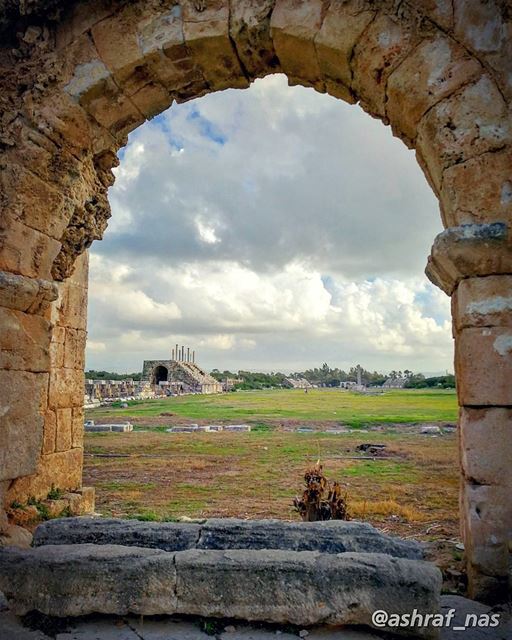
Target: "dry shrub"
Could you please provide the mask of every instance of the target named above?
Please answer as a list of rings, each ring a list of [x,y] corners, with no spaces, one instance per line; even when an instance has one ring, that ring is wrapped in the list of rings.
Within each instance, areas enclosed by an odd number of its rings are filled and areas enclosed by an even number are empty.
[[[345,520],[349,519],[347,507],[347,498],[346,494],[342,495],[342,489],[340,483],[328,481],[323,472],[323,467],[319,461],[312,467],[305,472],[304,479],[306,487],[301,497],[297,496],[293,501],[293,505],[295,509],[300,515],[303,521]]]

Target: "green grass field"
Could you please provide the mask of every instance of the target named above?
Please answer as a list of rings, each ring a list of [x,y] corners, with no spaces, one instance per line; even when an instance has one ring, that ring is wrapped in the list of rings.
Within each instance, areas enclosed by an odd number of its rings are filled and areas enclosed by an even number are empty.
[[[130,402],[128,408],[122,409],[118,407],[93,409],[87,412],[87,418],[102,418],[129,417],[135,420],[139,418],[157,418],[167,412],[188,420],[261,422],[287,420],[310,422],[335,422],[354,427],[383,423],[455,422],[457,418],[457,403],[455,391],[446,390],[404,390],[388,391],[378,395],[366,395],[339,390],[317,389],[305,393],[301,390],[244,391],[217,395],[192,395],[154,400]]]

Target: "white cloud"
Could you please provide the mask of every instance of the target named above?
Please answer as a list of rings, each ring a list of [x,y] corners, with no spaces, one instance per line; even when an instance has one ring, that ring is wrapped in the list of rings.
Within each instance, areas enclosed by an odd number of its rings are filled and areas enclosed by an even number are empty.
[[[422,271],[432,240],[441,227],[436,202],[411,153],[382,126],[358,109],[301,87],[287,88],[282,77],[274,76],[257,82],[247,91],[225,91],[173,108],[135,132],[124,152],[110,196],[114,217],[103,242],[94,244],[91,266],[90,336],[93,344],[105,344],[105,350],[88,349],[89,367],[138,369],[142,358],[165,356],[176,341],[195,347],[204,366],[293,370],[325,361],[344,367],[359,362],[370,368],[402,368],[436,370],[451,368],[452,354],[448,299],[425,280]]]

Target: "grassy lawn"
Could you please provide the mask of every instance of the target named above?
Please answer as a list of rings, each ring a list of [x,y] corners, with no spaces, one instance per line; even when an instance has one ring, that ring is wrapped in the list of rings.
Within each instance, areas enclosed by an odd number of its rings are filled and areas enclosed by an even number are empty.
[[[148,519],[169,519],[181,517],[235,516],[254,518],[270,517],[298,519],[291,506],[294,496],[302,491],[302,480],[305,468],[321,459],[328,477],[341,481],[347,492],[350,512],[354,518],[367,520],[389,531],[416,537],[435,535],[454,536],[458,534],[457,511],[458,472],[455,433],[435,438],[390,429],[384,432],[361,433],[357,431],[342,434],[271,432],[173,434],[152,430],[127,434],[87,434],[84,482],[97,488],[97,510],[106,515],[140,517]],[[386,443],[387,459],[350,459],[357,456],[356,446],[364,442]]]
[[[454,422],[457,417],[457,404],[455,392],[443,390],[402,390],[390,391],[377,395],[364,395],[335,389],[329,390],[318,389],[306,392],[298,390],[247,391],[216,395],[195,395],[144,401],[129,402],[129,408],[101,408],[87,411],[87,417],[94,419],[110,418],[139,419],[152,419],[146,423],[156,424],[161,414],[171,413],[175,419],[170,421],[167,416],[161,418],[160,423],[176,423],[180,418],[195,421],[277,422],[284,420],[311,422],[335,422],[354,427],[380,423]]]

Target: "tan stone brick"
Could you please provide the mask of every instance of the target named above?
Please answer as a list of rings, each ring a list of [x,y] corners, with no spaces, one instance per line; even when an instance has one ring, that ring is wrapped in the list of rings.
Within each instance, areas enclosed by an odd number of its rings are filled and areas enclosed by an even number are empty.
[[[58,293],[56,285],[52,282],[30,278],[7,272],[0,271],[0,305],[7,308],[30,313],[42,314],[47,308],[49,304],[57,299]]]
[[[15,369],[24,371],[41,372],[49,371],[50,366],[50,354],[49,350],[51,337],[50,324],[43,317],[0,307],[0,369]]]
[[[72,447],[83,447],[84,425],[84,412],[83,407],[74,407],[72,411]]]
[[[59,452],[62,451],[67,451],[72,448],[72,408],[61,408],[56,410],[56,445],[55,450]]]
[[[487,576],[507,576],[509,569],[509,542],[512,538],[512,512],[510,508],[510,487],[481,485],[470,483],[464,483],[462,487],[462,495],[461,500],[465,517],[465,540],[466,552],[471,559],[471,565]]]
[[[59,298],[57,302],[52,305],[52,322],[58,326],[61,326],[85,330],[87,321],[87,289],[67,281],[59,285]]]
[[[103,90],[99,95],[88,100],[84,106],[87,110],[97,122],[108,130],[116,139],[121,140],[132,131],[144,122],[145,118],[130,99],[121,92],[116,84],[111,80],[106,80]]]
[[[51,273],[51,268],[54,260],[61,248],[61,243],[45,234],[31,228],[18,221],[10,214],[6,212],[0,219],[0,269],[31,277],[52,280]]]
[[[43,416],[47,405],[48,373],[31,373],[20,371],[0,371],[0,388],[2,392],[0,396],[0,480],[12,479],[35,472],[42,445],[43,433]]]
[[[86,339],[87,335],[85,331],[71,328],[66,328],[64,359],[64,367],[69,368],[83,369],[85,365],[85,353]]]
[[[512,408],[491,407],[487,408],[466,408],[462,407],[460,411],[460,440],[462,469],[467,482],[475,484],[512,487]],[[497,442],[500,446],[494,446]]]
[[[87,289],[88,285],[89,267],[89,255],[88,251],[85,251],[79,255],[75,261],[73,270],[70,276],[66,279],[66,283],[76,285]]]
[[[512,57],[512,22],[510,18],[506,19],[506,9],[500,7],[500,3],[495,0],[472,0],[468,3],[464,0],[454,0],[453,4],[455,36],[457,40],[484,60],[487,66],[494,70],[494,74],[503,92],[508,100],[512,99],[512,76],[510,72],[510,61]]]
[[[326,5],[323,0],[315,0],[305,3],[298,0],[277,0],[272,14],[270,26],[274,45],[282,70],[288,77],[291,84],[299,84],[310,85],[321,91],[325,90],[324,83],[314,44],[314,40],[318,33],[322,24],[323,12]]]
[[[512,386],[510,382],[512,378],[512,328],[502,327],[495,328],[486,327],[482,328],[467,328],[457,333],[455,343],[455,364],[459,402],[463,406],[512,406]]]
[[[427,264],[425,272],[429,279],[447,293],[451,295],[459,282],[463,279],[473,277],[512,273],[512,237],[505,223],[492,223],[490,224],[478,224],[450,227],[436,236]]]
[[[195,62],[200,68],[205,79],[212,90],[220,90],[228,88],[245,88],[249,86],[249,82],[242,71],[238,57],[229,37],[229,4],[223,0],[211,0],[205,5],[204,10],[198,11],[194,0],[183,0],[181,4],[183,11],[183,30],[186,46],[190,51]]]
[[[42,453],[47,454],[54,453],[56,449],[57,425],[56,415],[54,411],[50,410],[46,410],[44,418],[43,435],[43,440]]]
[[[328,82],[340,83],[349,88],[352,82],[351,58],[354,47],[368,25],[375,16],[375,11],[367,10],[368,4],[363,0],[351,0],[343,3],[337,2],[330,3],[315,41],[315,45],[319,64],[324,79]]]
[[[361,99],[361,106],[371,114],[385,118],[386,87],[389,76],[398,65],[403,61],[413,48],[419,42],[419,38],[412,27],[412,19],[400,19],[380,14],[370,25],[359,40],[354,50],[353,65],[354,76],[352,86],[353,90]]]
[[[230,35],[236,47],[237,52],[244,67],[252,79],[266,75],[270,69],[276,73],[281,70],[270,34],[270,19],[276,0],[246,0],[242,2],[235,2],[230,4]]]
[[[59,452],[41,456],[37,469],[37,474],[18,478],[9,488],[7,498],[10,503],[15,500],[24,503],[32,496],[38,499],[45,499],[52,486],[63,491],[75,491],[81,487],[81,483],[83,460],[83,451],[80,447],[63,452]]]
[[[471,84],[437,104],[425,115],[418,127],[417,145],[426,161],[437,188],[440,188],[442,175],[445,169],[487,152],[501,149],[510,143],[512,135],[510,119],[506,105],[496,85],[489,75],[485,74],[476,82]]]
[[[416,138],[417,126],[426,111],[440,100],[452,94],[455,90],[479,76],[482,71],[481,64],[463,48],[444,35],[439,35],[420,44],[390,76],[387,86],[387,99],[386,110],[395,135],[412,141]]]
[[[443,172],[441,195],[440,199],[444,220],[446,226],[453,226],[465,223],[503,221],[511,219],[512,215],[512,149],[508,147],[502,151],[486,153],[460,164],[448,168]]]
[[[426,16],[445,30],[450,31],[453,27],[453,11],[452,0],[409,0],[408,4],[412,6],[422,14]]]
[[[152,82],[147,84],[131,96],[133,102],[141,113],[147,118],[151,118],[166,110],[171,104],[172,98],[169,92],[159,83]]]
[[[82,370],[60,368],[62,369],[52,369],[50,376],[49,399],[49,406],[53,409],[61,408],[78,407],[83,405],[84,393],[84,374]]]
[[[79,508],[80,510],[78,515],[84,515],[94,513],[95,507],[95,491],[94,487],[81,487],[77,492],[81,498],[81,502]]]
[[[64,367],[64,359],[65,345],[66,331],[66,327],[53,326],[50,348],[51,367],[58,368]]]
[[[462,279],[452,297],[452,316],[457,330],[467,327],[502,326],[512,327],[512,276],[506,275],[492,276]]]
[[[136,6],[127,5],[115,13],[94,25],[91,30],[92,35],[95,46],[102,60],[114,76],[117,82],[121,85],[132,75],[136,67],[142,63],[143,55],[139,45],[136,26],[139,19]]]
[[[9,211],[19,222],[58,240],[60,239],[71,217],[75,205],[65,194],[28,171],[20,165],[8,164],[0,173],[0,188],[4,198],[8,198],[9,206]]]

